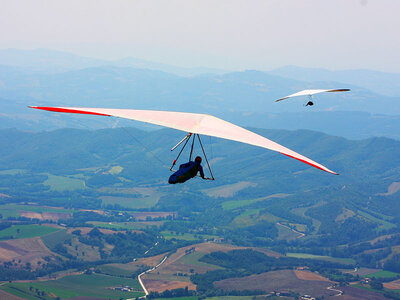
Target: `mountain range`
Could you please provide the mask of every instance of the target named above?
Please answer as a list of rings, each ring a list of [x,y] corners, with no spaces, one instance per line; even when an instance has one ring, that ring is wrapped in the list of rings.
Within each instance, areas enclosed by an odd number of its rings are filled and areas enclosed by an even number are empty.
[[[353,139],[360,139],[375,136],[400,138],[400,94],[396,91],[400,75],[366,70],[344,71],[334,71],[293,67],[286,67],[267,72],[255,71],[228,72],[222,70],[202,69],[185,76],[170,66],[133,58],[111,61],[83,57],[69,53],[42,49],[32,50],[0,49],[0,128],[16,128],[26,130],[44,130],[69,127],[94,129],[133,125],[143,129],[154,128],[122,120],[118,122],[97,118],[44,113],[28,109],[27,105],[85,106],[182,111],[209,113],[243,126],[277,129],[309,129]],[[352,92],[336,94],[320,94],[314,97],[315,107],[304,107],[303,104],[308,98],[293,98],[276,104],[274,100],[298,90],[309,88],[337,88],[339,87],[351,88]]]

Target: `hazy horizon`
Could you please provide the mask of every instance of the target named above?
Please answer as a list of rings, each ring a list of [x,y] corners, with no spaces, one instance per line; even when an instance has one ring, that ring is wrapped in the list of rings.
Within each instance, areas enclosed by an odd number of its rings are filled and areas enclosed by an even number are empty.
[[[358,69],[369,69],[400,73],[400,38],[394,31],[400,24],[397,13],[400,9],[400,2],[393,0],[373,1],[362,0],[322,2],[316,0],[298,1],[221,1],[217,2],[171,1],[84,1],[53,2],[49,1],[7,1],[3,2],[0,18],[0,49],[10,48],[29,49],[43,48],[65,51],[84,56],[110,60],[133,57],[184,67],[206,67],[230,70],[257,69],[268,70],[287,65],[335,70]]]

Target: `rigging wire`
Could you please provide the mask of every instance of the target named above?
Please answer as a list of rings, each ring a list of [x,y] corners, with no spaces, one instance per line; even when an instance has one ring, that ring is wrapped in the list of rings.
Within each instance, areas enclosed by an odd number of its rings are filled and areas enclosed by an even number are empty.
[[[169,169],[171,168],[167,165],[155,154],[144,144],[133,135],[124,127],[119,127],[121,128],[134,140],[140,145],[141,145],[144,150],[152,155],[154,159],[158,161],[162,167],[164,167]]]
[[[211,176],[212,180],[216,180],[215,179],[212,172],[210,165],[205,152],[200,138],[199,134],[197,134],[198,139],[200,144],[205,158],[207,163],[207,165],[209,169]]]
[[[167,168],[171,171],[173,171],[173,168],[176,162],[185,148],[191,137],[191,136],[186,140],[179,153],[177,157],[173,162],[172,166],[170,167],[167,165],[154,153],[144,144],[132,134],[124,127],[119,127],[125,131],[127,135],[128,135],[140,145],[141,145],[144,150],[152,155],[153,157],[162,167]],[[192,155],[193,153],[196,136],[197,135],[198,140],[205,158],[207,163],[208,168],[210,172],[212,180],[215,180],[206,154],[202,143],[199,134],[193,134],[192,138],[193,138],[190,152],[189,161],[191,161]],[[117,117],[112,127],[113,129],[117,127],[119,124],[119,120]],[[211,147],[211,154],[212,152],[212,145]],[[211,138],[210,136],[210,140],[211,142]]]

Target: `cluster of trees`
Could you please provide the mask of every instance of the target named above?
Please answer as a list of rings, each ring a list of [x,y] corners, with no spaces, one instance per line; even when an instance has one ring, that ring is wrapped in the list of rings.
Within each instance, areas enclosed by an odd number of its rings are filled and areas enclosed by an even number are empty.
[[[148,299],[167,298],[172,298],[185,297],[192,296],[196,295],[196,292],[188,289],[187,287],[183,288],[175,289],[171,290],[167,290],[163,292],[159,293],[160,292],[150,292],[148,296],[147,297]]]
[[[384,269],[390,271],[398,273],[400,273],[400,254],[395,254],[397,255],[393,255],[390,259],[386,261],[384,265]]]
[[[35,279],[35,274],[34,274],[28,270],[11,268],[9,265],[5,264],[2,266],[0,266],[0,281],[9,281],[18,280]]]

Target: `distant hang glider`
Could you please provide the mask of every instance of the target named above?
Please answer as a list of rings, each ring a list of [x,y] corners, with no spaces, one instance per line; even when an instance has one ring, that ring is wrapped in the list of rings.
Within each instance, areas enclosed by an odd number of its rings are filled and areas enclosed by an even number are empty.
[[[84,114],[106,116],[110,116],[124,118],[153,124],[167,127],[183,131],[190,134],[205,135],[236,141],[276,151],[307,164],[332,174],[338,175],[338,174],[306,157],[291,150],[264,137],[238,126],[218,118],[211,115],[203,114],[179,112],[161,111],[143,110],[121,109],[91,108],[61,107],[45,107],[29,106],[32,108],[56,112]]]
[[[324,92],[343,92],[350,91],[350,89],[311,89],[309,90],[303,90],[279,99],[274,102],[278,102],[284,100],[288,98],[299,96],[307,96],[311,99],[312,95]]]

